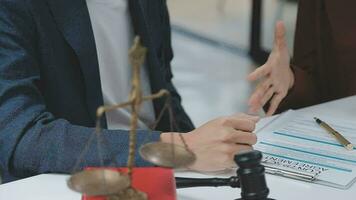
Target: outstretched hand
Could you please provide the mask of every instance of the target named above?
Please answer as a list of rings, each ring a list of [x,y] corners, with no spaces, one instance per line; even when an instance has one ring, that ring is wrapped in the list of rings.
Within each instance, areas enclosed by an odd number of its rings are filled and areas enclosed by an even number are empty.
[[[257,113],[270,99],[270,106],[267,112],[267,116],[273,115],[277,109],[280,103],[285,97],[287,95],[288,91],[294,84],[294,75],[290,67],[290,58],[286,42],[285,35],[285,28],[283,22],[277,22],[275,29],[275,33],[274,46],[272,50],[266,63],[255,70],[255,71],[248,75],[248,80],[252,82],[259,80],[260,81],[252,95],[251,95],[248,103],[250,108],[250,113]]]

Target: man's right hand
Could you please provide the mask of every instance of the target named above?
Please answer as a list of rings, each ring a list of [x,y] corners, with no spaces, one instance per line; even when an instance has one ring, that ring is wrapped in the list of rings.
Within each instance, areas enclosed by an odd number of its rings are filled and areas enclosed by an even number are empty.
[[[189,148],[196,154],[197,158],[196,162],[193,165],[189,166],[190,169],[198,171],[205,171],[205,172],[222,170],[236,166],[233,159],[234,155],[242,151],[250,150],[252,149],[252,145],[256,143],[257,139],[256,135],[251,132],[255,129],[255,125],[259,118],[258,117],[241,114],[227,117],[221,117],[208,122],[200,127],[190,132],[183,134],[183,136]],[[178,138],[176,133],[163,133],[161,136],[162,141],[166,142],[170,142],[171,134]],[[178,142],[178,139],[174,140]]]

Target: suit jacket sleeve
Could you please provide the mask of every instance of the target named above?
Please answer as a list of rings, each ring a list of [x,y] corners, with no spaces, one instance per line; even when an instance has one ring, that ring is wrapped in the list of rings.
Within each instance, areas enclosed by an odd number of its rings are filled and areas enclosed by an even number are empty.
[[[319,98],[318,96],[317,83],[316,78],[317,74],[315,70],[317,63],[317,42],[318,40],[316,30],[318,25],[316,9],[316,1],[304,0],[300,0],[299,4],[294,45],[294,53],[291,66],[295,76],[295,84],[281,103],[278,109],[279,112],[289,109],[295,109],[311,105],[317,103]]]
[[[0,168],[4,172],[20,178],[42,173],[54,172],[59,173],[70,173],[78,158],[83,155],[83,162],[80,163],[79,168],[86,166],[99,166],[98,141],[94,137],[85,154],[81,155],[93,133],[95,129],[73,125],[64,119],[58,119],[46,110],[46,106],[40,92],[35,83],[41,79],[41,72],[36,53],[36,30],[32,16],[22,1],[6,0],[0,0],[0,156]],[[128,154],[128,133],[124,131],[113,131],[103,130],[102,135],[102,156],[105,165],[114,165],[125,166]],[[159,132],[153,132],[147,136],[147,131],[138,132],[138,146],[147,141],[154,141],[159,140]],[[136,165],[149,165],[138,156],[136,160]]]

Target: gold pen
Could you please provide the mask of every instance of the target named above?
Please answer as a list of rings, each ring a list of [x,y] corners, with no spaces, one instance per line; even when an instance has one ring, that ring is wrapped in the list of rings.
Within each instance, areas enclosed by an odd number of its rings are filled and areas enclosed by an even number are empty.
[[[328,125],[328,124],[321,120],[315,117],[314,118],[315,120],[317,124],[318,124],[323,128],[329,133],[333,135],[347,150],[353,150],[353,145],[345,138],[338,132]]]

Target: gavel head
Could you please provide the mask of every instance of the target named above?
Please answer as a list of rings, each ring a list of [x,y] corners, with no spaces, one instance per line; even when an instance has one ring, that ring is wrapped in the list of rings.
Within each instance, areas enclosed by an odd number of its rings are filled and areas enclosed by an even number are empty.
[[[265,176],[265,170],[263,165],[261,165],[262,154],[260,151],[252,150],[254,151],[245,152],[235,155],[234,159],[238,167],[237,174],[239,178],[240,182],[241,190],[241,198],[244,200],[266,200],[269,193],[269,190],[266,183]]]

